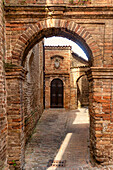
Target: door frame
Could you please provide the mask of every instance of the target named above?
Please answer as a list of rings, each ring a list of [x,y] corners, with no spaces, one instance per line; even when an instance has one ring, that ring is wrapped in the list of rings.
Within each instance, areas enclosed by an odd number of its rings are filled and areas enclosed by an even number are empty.
[[[63,82],[60,78],[56,78],[51,81],[50,90],[50,108],[64,108],[64,87]],[[55,80],[59,80],[62,84],[62,106],[60,107],[56,107],[52,106],[52,84]],[[57,97],[58,97],[58,96],[57,95]]]

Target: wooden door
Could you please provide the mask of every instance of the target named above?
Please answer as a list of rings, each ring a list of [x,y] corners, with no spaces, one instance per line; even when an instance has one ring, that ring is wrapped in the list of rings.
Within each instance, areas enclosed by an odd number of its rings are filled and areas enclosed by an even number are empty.
[[[63,84],[62,80],[58,79],[54,79],[51,83],[51,108],[63,108]]]

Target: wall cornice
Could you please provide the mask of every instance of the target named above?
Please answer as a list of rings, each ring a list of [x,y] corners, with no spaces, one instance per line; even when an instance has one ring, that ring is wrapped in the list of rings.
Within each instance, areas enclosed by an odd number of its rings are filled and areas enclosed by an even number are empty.
[[[36,5],[38,4],[32,5],[12,5],[7,5],[6,3],[4,10],[5,8],[5,16],[9,18],[14,17],[21,17],[25,18],[27,17],[31,18],[34,17],[38,18],[37,17],[41,18],[46,17],[52,17],[61,16],[62,18],[64,17],[68,17],[70,16],[74,18],[109,18],[113,18],[113,5],[105,6],[91,6],[93,5],[85,6],[67,5],[52,5]]]
[[[86,72],[87,76],[89,80],[96,79],[113,79],[113,68],[111,67],[106,68],[108,67],[92,67],[87,71]]]
[[[5,73],[6,79],[23,79],[23,81],[25,77],[27,72],[25,70],[22,66],[16,66],[14,67],[15,66],[8,68],[10,67],[7,67],[5,69]]]
[[[45,46],[45,50],[71,50],[72,47],[70,46]]]

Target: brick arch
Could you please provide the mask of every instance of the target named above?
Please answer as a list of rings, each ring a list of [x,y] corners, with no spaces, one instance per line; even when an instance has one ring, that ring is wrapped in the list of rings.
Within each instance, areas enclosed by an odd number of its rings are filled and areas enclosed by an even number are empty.
[[[51,82],[55,79],[60,79],[63,83],[64,88],[65,86],[65,82],[62,77],[56,76],[51,78],[49,84],[49,88],[51,86]]]
[[[90,65],[93,65],[94,67],[94,59],[98,60],[97,59],[98,55],[100,57],[102,56],[101,51],[93,38],[87,30],[83,27],[73,21],[71,21],[64,19],[49,19],[41,21],[40,21],[35,24],[30,25],[26,30],[19,38],[16,43],[14,49],[13,47],[12,56],[12,63],[15,64],[19,64],[23,65],[23,64],[28,53],[31,48],[37,43],[45,37],[58,36],[66,37],[74,41],[81,46],[87,55],[89,59],[90,63]]]
[[[55,78],[54,76],[50,82],[50,86],[51,88],[51,83],[56,79],[60,79],[58,80],[62,81],[64,87],[65,84],[63,80],[63,78],[56,76]]]

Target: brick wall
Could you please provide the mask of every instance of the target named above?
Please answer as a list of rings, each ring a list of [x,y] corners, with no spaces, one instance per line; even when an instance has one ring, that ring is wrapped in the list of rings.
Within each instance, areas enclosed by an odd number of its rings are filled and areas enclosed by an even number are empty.
[[[89,106],[89,83],[86,75],[85,74],[82,78],[81,76],[81,84],[82,88],[81,89],[81,97],[82,95],[81,102],[81,106]],[[86,71],[85,68],[84,70]]]
[[[6,81],[7,99],[7,107],[6,105],[7,113],[8,126],[7,145],[7,163],[10,164],[9,169],[13,169],[13,165],[15,161],[16,165],[16,168],[22,168],[24,163],[24,155],[25,147],[24,124],[24,116],[23,94],[24,96],[23,89],[23,85],[25,76],[25,72],[23,68],[20,66],[8,65],[6,63]]]
[[[5,60],[4,56],[5,52],[4,54],[5,46],[5,41],[4,36],[5,38],[4,25],[4,18],[3,5],[3,1],[1,0],[0,3],[0,169],[2,169],[2,165],[3,166],[6,159],[6,155],[7,143],[6,144],[7,140],[7,126],[6,109],[6,101],[5,94],[6,96],[5,85],[5,78],[4,65],[3,61]]]
[[[88,63],[87,61],[76,54],[72,52],[71,56],[71,60],[70,75],[70,87],[71,91],[70,106],[71,109],[76,109],[78,107],[84,106],[88,106],[88,92],[89,94],[88,87],[88,80],[86,76],[86,73],[85,73],[88,69],[89,64]]]
[[[77,107],[81,107],[88,106],[89,104],[88,98],[89,94],[89,87],[88,89],[89,85],[88,80],[85,72],[88,70],[88,67],[84,67],[88,64],[83,64],[85,65],[83,66],[80,67],[80,66],[72,68],[70,74],[70,81],[71,79],[70,84],[71,95],[70,102],[70,108],[72,109],[76,109]]]
[[[46,65],[45,70],[46,74],[50,74],[53,73],[53,69],[56,74],[62,73],[65,74],[65,73],[69,74],[70,72],[70,58],[71,52],[70,54],[71,50],[70,52],[71,47],[69,46],[65,47],[67,46],[61,47],[63,46],[59,47],[61,46],[57,47],[58,46],[54,47],[55,46],[51,47],[52,46],[48,47],[46,45],[45,50],[45,59],[46,57],[45,63],[45,67]],[[59,57],[56,56],[60,56],[64,58],[59,58],[60,62],[60,66],[59,69],[55,68],[54,63],[56,59],[57,58]]]
[[[64,104],[64,108],[65,108],[69,109],[70,107],[70,75],[70,60],[71,50],[70,52],[71,47],[69,46],[58,46],[52,47],[46,46],[45,49],[45,106],[46,108],[50,108],[50,92],[51,84],[52,80],[58,78],[62,80],[63,81],[64,91],[64,98],[63,96]],[[56,59],[58,59],[60,64],[59,68],[57,68],[55,67],[55,63]]]
[[[90,94],[89,101],[90,105],[89,109],[91,118],[90,121],[90,130],[91,152],[92,156],[98,164],[112,164],[113,160],[112,147],[113,149],[112,138],[112,84],[109,92],[109,84],[104,90],[108,90],[105,94],[103,90],[104,81],[108,84],[112,83],[112,75],[113,71],[112,68],[113,64],[112,49],[113,44],[112,40],[113,34],[113,21],[112,17],[113,13],[112,0],[102,0],[91,1],[92,5],[86,6],[66,5],[68,6],[63,5],[61,8],[61,0],[59,5],[50,7],[42,5],[22,5],[18,6],[19,4],[11,6],[8,2],[14,3],[14,1],[7,1],[7,7],[5,5],[6,35],[6,52],[7,62],[12,62],[17,65],[23,65],[23,64],[28,53],[31,48],[45,36],[47,37],[57,35],[66,37],[71,39],[80,44],[85,52],[88,54],[90,66],[93,67],[88,74],[90,82]],[[101,93],[96,93],[97,97],[94,101],[95,92],[94,91],[96,87],[95,83],[96,81],[98,85],[98,89],[95,90],[101,90]],[[11,106],[13,110],[15,105],[14,105],[12,100]],[[37,1],[30,1],[27,3],[34,3]],[[109,107],[109,103],[107,106],[106,102],[111,103],[110,104],[110,110]],[[11,85],[11,81],[9,81],[9,88]],[[107,139],[104,138],[107,133]],[[98,101],[98,97],[102,99]],[[106,101],[104,99],[106,96]],[[108,143],[105,142],[106,139]],[[12,84],[16,82],[14,81]],[[24,3],[21,1],[22,4]]]
[[[76,109],[78,106],[79,104],[79,107],[84,106],[88,106],[88,81],[86,76],[85,75],[85,71],[87,71],[88,67],[88,62],[80,57],[76,54],[71,52],[71,47],[67,46],[57,46],[59,47],[46,46],[45,49],[45,93],[45,102],[46,108],[49,108],[50,106],[50,95],[51,81],[55,78],[59,78],[63,81],[64,87],[64,108],[72,109]],[[59,68],[55,68],[55,62],[57,58],[60,62],[60,66]],[[57,57],[59,56],[63,57],[61,58]]]
[[[27,141],[28,139],[32,134],[34,128],[41,115],[43,111],[43,45],[41,41],[40,43],[35,45],[31,51],[29,53],[27,57],[25,65],[25,69],[27,70],[27,74],[24,87],[24,104],[25,122],[25,140]]]
[[[9,5],[9,3],[13,4],[17,4],[21,5],[26,4],[61,4],[59,5],[63,4],[78,5],[86,5],[90,4],[97,5],[104,5],[108,4],[108,5],[112,4],[112,0],[94,0],[96,1],[92,0],[86,0],[88,1],[84,0],[5,0],[7,4],[8,3]]]
[[[43,48],[42,44],[38,45],[40,46],[36,45],[31,52],[30,67],[28,71],[27,82],[25,78],[27,72],[25,71],[27,67],[23,68],[22,66],[18,66],[10,63],[6,63],[5,66],[6,74],[6,78],[7,100],[7,108],[8,129],[8,133],[7,140],[8,138],[7,147],[7,160],[10,169],[14,169],[13,168],[14,161],[16,164],[16,168],[18,169],[22,169],[24,164],[25,148],[25,143],[32,133],[33,129],[43,110],[43,55]],[[30,56],[28,54],[28,59],[27,57],[26,61],[29,60]],[[33,58],[35,55],[34,59]],[[29,81],[30,78],[30,83]],[[33,55],[32,54],[33,51]]]
[[[112,77],[113,73],[113,69],[111,68],[100,68],[96,67],[98,68],[92,68],[92,72],[91,70],[87,71],[89,72],[88,76],[89,82],[89,103],[90,123],[90,148],[91,158],[95,164],[100,164],[104,165],[111,164],[113,163],[112,150],[112,139],[113,141],[112,130],[113,125],[112,118],[112,95],[113,91],[112,86],[113,81]]]
[[[77,39],[75,31],[82,36],[85,37],[85,41],[79,37],[78,43],[82,43],[80,44],[85,48],[86,52],[89,56],[88,55],[91,65],[94,66],[101,66],[105,63],[103,63],[103,58],[104,56],[104,62],[106,61],[106,57],[105,55],[103,56],[103,52],[105,52],[105,48],[102,47],[107,44],[105,44],[105,40],[108,40],[104,38],[105,36],[105,31],[103,31],[103,23],[100,23],[96,24],[97,21],[93,19],[92,22],[94,22],[93,26],[91,26],[95,28],[92,30],[90,29],[90,25],[92,25],[88,19],[88,24],[86,24],[86,20],[84,19],[76,19],[76,22],[81,24],[77,26],[74,22],[74,19],[70,22],[68,27],[73,30],[75,29],[74,33],[72,30],[72,34],[69,33],[66,27],[67,23],[68,24],[67,20],[60,20],[54,19],[42,22],[42,21],[36,24],[34,23],[38,22],[38,19],[33,16],[32,23],[29,27],[29,21],[31,24],[31,19],[27,19],[26,13],[23,17],[21,24],[18,17],[17,16],[16,20],[12,17],[7,18],[6,24],[7,44],[7,51],[6,49],[7,55],[7,61],[10,62],[12,61],[15,64],[20,64],[22,59],[24,59],[26,55],[33,45],[37,44],[35,43],[44,37],[44,35],[48,37],[50,32],[51,35],[59,35],[68,37],[71,39],[74,35],[74,41],[78,42],[77,41]],[[54,26],[55,28],[50,31],[46,30],[48,25],[48,23],[53,24],[53,28]],[[59,27],[63,25],[64,29],[61,30],[57,30],[57,26],[58,22],[59,23]],[[106,19],[104,20],[107,30],[109,26]],[[109,41],[109,45],[112,46],[112,40],[110,35]],[[39,32],[41,31],[39,30],[43,28],[44,27],[43,33],[41,34]],[[111,28],[109,28],[109,33],[111,36]],[[90,47],[92,51],[92,54],[89,53],[91,52],[89,49]],[[24,49],[26,54],[24,54],[23,55]],[[26,44],[28,44],[28,46],[26,49]],[[37,34],[39,33],[41,35],[39,36]],[[71,14],[70,12],[70,16],[71,18]],[[55,23],[56,25],[55,27],[54,25]],[[98,37],[99,35],[99,39],[98,41]],[[110,57],[110,61],[112,60]],[[102,26],[102,31],[101,29]],[[34,36],[34,41],[33,39]],[[31,38],[30,40],[28,39]],[[15,44],[16,41],[16,46]],[[110,51],[111,53],[111,48]],[[37,41],[36,40],[37,37]]]

